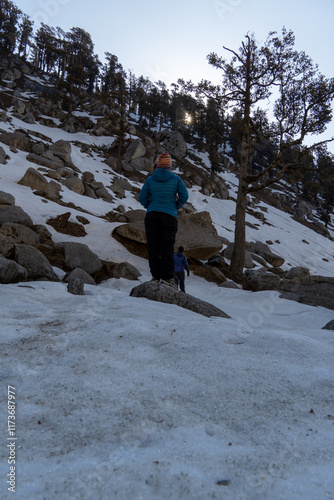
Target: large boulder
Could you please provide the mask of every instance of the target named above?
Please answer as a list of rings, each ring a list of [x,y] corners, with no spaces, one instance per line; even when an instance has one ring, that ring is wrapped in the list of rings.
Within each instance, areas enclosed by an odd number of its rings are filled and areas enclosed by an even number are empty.
[[[80,268],[87,272],[90,276],[91,275],[97,272],[102,268],[102,264],[97,255],[92,252],[87,245],[80,243],[66,242],[59,245],[63,248],[64,254],[64,263],[65,267],[69,270],[73,270],[77,268]]]
[[[257,242],[252,242],[247,244],[247,249],[251,252],[256,254],[263,258],[265,261],[274,267],[279,267],[284,264],[285,260],[284,258],[273,253],[268,245],[263,243],[259,241],[255,241]]]
[[[0,205],[15,205],[15,197],[10,194],[3,191],[0,191]]]
[[[87,284],[96,286],[96,282],[95,281],[87,272],[80,268],[77,268],[66,274],[63,280],[65,283],[69,283],[76,278],[78,278],[83,281],[84,284]]]
[[[31,167],[29,167],[22,178],[18,181],[18,184],[26,186],[38,191],[44,191],[48,184],[48,182],[46,178],[39,172],[35,169]]]
[[[133,141],[132,141],[127,150],[124,156],[124,161],[129,162],[132,160],[139,158],[144,157],[146,152],[146,149],[144,145],[141,140],[142,139],[137,139]]]
[[[25,225],[29,227],[33,225],[32,219],[30,217],[21,207],[9,205],[0,205],[0,226],[6,223],[16,223]]]
[[[64,167],[64,163],[58,158],[56,156],[46,155],[43,152],[43,155],[33,154],[35,153],[29,153],[27,157],[27,160],[35,164],[46,167],[47,168],[53,170],[57,170],[60,168]]]
[[[248,269],[252,268],[256,267],[255,266],[254,262],[250,253],[246,250],[245,252],[244,267]],[[229,243],[222,253],[225,258],[229,260],[231,260],[234,246],[234,243]]]
[[[205,260],[221,250],[222,246],[221,240],[212,222],[209,212],[202,212],[178,217],[178,231],[176,237],[175,248],[181,245],[184,247],[186,255],[198,259]],[[137,253],[133,245],[130,248],[127,244],[128,241],[139,243],[143,245],[147,244],[144,221],[131,223],[116,227],[113,232],[113,235],[122,241],[129,250]],[[142,256],[142,252],[138,249],[138,254]]]
[[[6,258],[0,254],[0,283],[2,284],[15,283],[26,280],[28,276],[27,270],[15,261]]]
[[[64,182],[64,185],[69,189],[74,192],[81,195],[84,194],[85,191],[85,187],[82,181],[77,177],[75,176],[67,178]]]
[[[209,212],[206,211],[178,217],[178,230],[175,244],[176,248],[181,245],[184,247],[187,256],[202,260],[206,260],[222,249],[222,242],[213,223]]]
[[[1,134],[0,135],[0,142],[1,142],[11,147],[16,148],[20,150],[24,150],[27,148],[29,141],[29,137],[24,134],[20,132],[5,132]]]
[[[0,233],[0,254],[2,254],[4,256],[9,258],[13,252],[15,245],[14,241]]]
[[[245,274],[245,279],[244,288],[248,290],[256,291],[267,290],[278,290],[280,286],[281,280],[279,276],[270,272],[263,268],[255,270],[247,270]]]
[[[11,223],[6,223],[1,226],[0,231],[0,235],[1,235],[11,240],[17,244],[24,244],[33,246],[37,246],[40,242],[40,238],[38,234],[28,227],[21,224]]]
[[[38,249],[31,246],[22,244],[15,245],[15,261],[26,269],[28,274],[28,279],[33,280],[44,278],[50,280],[55,280],[55,275],[53,269],[51,265],[47,259]]]
[[[135,297],[140,297],[159,302],[178,305],[178,306],[189,310],[207,317],[217,316],[218,317],[229,318],[229,316],[221,310],[215,306],[190,295],[182,292],[171,286],[159,283],[151,282],[145,282],[131,290],[130,296]]]
[[[291,280],[291,282],[296,283],[309,283],[310,279],[310,272],[308,268],[297,266],[298,267],[293,267],[288,271],[286,272],[285,277],[287,279]]]
[[[141,171],[148,171],[148,172],[152,171],[153,167],[153,159],[151,156],[150,158],[144,157],[139,157],[141,158],[136,158],[130,161],[129,164],[132,169]]]
[[[184,158],[186,156],[187,150],[187,146],[185,141],[183,137],[180,133],[181,132],[174,132],[169,136],[165,142],[165,144],[169,151],[174,155],[180,158]]]
[[[65,164],[71,164],[71,157],[72,147],[70,142],[68,141],[63,140],[59,140],[52,144],[49,149],[53,154],[54,155],[61,159]]]

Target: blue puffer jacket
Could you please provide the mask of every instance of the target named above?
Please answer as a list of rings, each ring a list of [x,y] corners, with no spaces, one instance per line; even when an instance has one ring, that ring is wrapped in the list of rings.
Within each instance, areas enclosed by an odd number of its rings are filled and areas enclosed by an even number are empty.
[[[165,168],[158,168],[153,173],[146,181],[142,188],[139,197],[139,202],[147,209],[147,213],[152,211],[165,212],[177,218],[177,210],[185,204],[188,198],[188,192],[181,178]]]
[[[174,262],[175,266],[174,271],[177,272],[182,272],[185,270],[186,270],[188,274],[188,276],[190,271],[186,256],[181,252],[179,250],[174,256]]]

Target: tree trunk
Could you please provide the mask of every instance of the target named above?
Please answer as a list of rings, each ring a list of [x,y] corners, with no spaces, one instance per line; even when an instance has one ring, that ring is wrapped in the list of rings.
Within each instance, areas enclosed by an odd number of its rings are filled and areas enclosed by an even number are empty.
[[[235,237],[231,260],[230,271],[238,277],[242,277],[245,258],[246,234],[246,211],[247,189],[248,186],[245,180],[248,172],[248,167],[250,143],[250,119],[251,99],[250,84],[251,86],[250,69],[250,52],[248,52],[247,63],[247,81],[245,93],[242,140],[239,179],[237,198],[236,209]]]

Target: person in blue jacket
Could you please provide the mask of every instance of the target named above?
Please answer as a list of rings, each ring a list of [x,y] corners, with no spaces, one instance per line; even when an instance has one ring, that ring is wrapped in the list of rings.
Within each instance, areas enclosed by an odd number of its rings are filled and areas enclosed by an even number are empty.
[[[174,255],[174,271],[175,285],[180,288],[181,292],[185,292],[185,269],[187,272],[187,276],[189,276],[190,272],[190,271],[186,256],[183,254],[184,250],[184,249],[183,245],[178,248],[178,252]]]
[[[145,219],[145,227],[147,242],[148,256],[150,271],[152,275],[152,279],[158,281],[162,280],[170,284],[174,284],[174,249],[175,239],[178,227],[177,216],[177,210],[181,208],[186,202],[188,198],[188,192],[181,178],[175,174],[171,172],[172,166],[172,160],[169,154],[163,152],[158,158],[156,164],[156,168],[151,176],[147,179],[142,188],[139,195],[139,202],[147,209]]]

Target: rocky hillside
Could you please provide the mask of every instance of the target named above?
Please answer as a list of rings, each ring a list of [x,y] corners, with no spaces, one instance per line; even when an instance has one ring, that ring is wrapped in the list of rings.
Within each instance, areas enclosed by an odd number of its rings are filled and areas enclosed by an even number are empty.
[[[334,266],[333,220],[326,227],[314,207],[296,198],[296,194],[283,182],[249,199],[247,221],[248,249],[245,262],[245,274],[242,283],[236,283],[229,273],[228,264],[233,240],[236,179],[236,166],[226,156],[221,174],[212,174],[206,155],[185,142],[181,134],[166,127],[162,132],[149,133],[140,127],[133,116],[127,117],[124,153],[120,156],[119,148],[122,117],[114,107],[83,94],[73,97],[71,114],[65,111],[63,99],[51,77],[36,73],[25,61],[15,57],[0,62],[0,283],[40,279],[69,281],[77,276],[86,283],[98,283],[111,277],[137,280],[147,265],[143,210],[138,201],[138,194],[160,151],[167,150],[173,158],[176,172],[181,176],[191,193],[189,201],[180,214],[177,243],[184,246],[193,272],[221,286],[240,287],[250,290],[279,289],[285,297],[333,308]],[[304,248],[300,254],[294,253],[296,246]],[[305,231],[305,237],[294,238]]]

